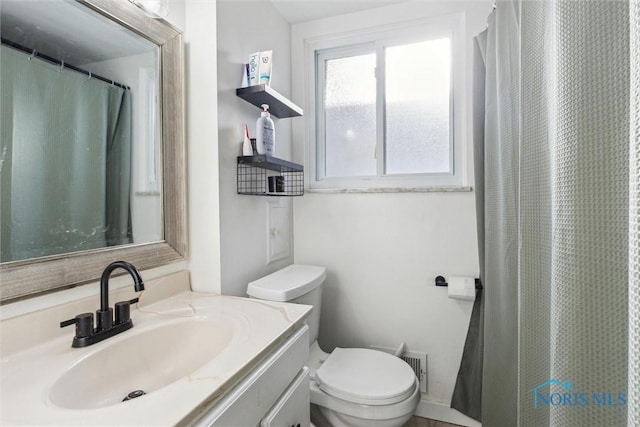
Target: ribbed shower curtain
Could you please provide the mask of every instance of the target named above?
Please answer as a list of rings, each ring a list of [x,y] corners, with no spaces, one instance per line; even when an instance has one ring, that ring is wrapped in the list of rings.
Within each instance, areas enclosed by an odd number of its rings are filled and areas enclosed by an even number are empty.
[[[519,287],[520,291],[519,384],[521,426],[561,425],[566,426],[626,426],[628,324],[629,102],[630,98],[629,3],[621,1],[570,1],[522,2],[522,139],[521,146]],[[547,393],[572,396],[570,400],[543,402]]]
[[[629,221],[629,372],[628,426],[640,426],[640,1],[631,1],[630,10],[631,69],[630,132],[630,147],[629,154],[630,176],[629,194],[630,198]]]
[[[451,401],[450,407],[478,421],[482,421],[482,409],[484,326],[485,301],[483,290],[476,290],[476,296],[470,319],[469,327],[465,341],[463,353]],[[486,43],[487,31],[483,31],[475,40],[473,62],[474,71],[473,88],[473,126],[475,189],[479,259],[481,284],[485,282],[485,255],[484,175],[485,91],[486,74],[485,69]]]
[[[489,18],[486,37],[485,56],[486,75],[485,94],[484,184],[485,248],[485,302],[482,424],[489,426],[514,426],[516,422],[516,401],[518,364],[517,341],[518,328],[517,317],[517,302],[519,185],[520,85],[519,61],[520,57],[520,40],[517,2],[504,2],[497,7]]]
[[[517,341],[518,329],[517,318],[518,220],[520,105],[519,36],[518,3],[504,2],[489,16],[487,29],[476,38],[474,61],[474,149],[478,235],[481,277],[485,289],[476,299],[465,344],[461,365],[452,398],[451,407],[489,426],[517,426],[517,382],[518,362]]]
[[[482,424],[488,426],[640,426],[638,346],[640,204],[638,98],[638,35],[639,7],[637,2],[551,0],[543,1],[499,2],[487,29],[486,64],[484,216],[485,280],[484,359]]]

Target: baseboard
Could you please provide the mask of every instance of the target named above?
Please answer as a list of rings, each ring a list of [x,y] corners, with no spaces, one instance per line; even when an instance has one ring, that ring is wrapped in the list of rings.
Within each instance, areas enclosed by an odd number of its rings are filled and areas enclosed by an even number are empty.
[[[475,420],[444,404],[425,400],[421,400],[414,414],[419,417],[427,418],[468,427],[480,427],[483,425]]]

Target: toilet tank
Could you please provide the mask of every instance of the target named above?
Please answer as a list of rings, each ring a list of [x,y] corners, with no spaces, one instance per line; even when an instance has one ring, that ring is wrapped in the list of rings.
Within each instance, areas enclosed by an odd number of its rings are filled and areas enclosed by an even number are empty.
[[[320,320],[322,285],[326,277],[326,267],[303,265],[294,264],[248,284],[247,293],[250,297],[264,300],[313,305],[313,310],[308,319],[310,345],[318,339]]]

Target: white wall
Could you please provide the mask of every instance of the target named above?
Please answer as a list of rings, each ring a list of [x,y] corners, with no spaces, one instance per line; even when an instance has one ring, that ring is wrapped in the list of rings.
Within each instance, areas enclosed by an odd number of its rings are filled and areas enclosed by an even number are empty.
[[[472,306],[471,302],[448,299],[446,288],[436,288],[433,281],[436,275],[461,275],[478,276],[478,263],[474,192],[427,193],[325,194],[308,192],[294,203],[294,232],[295,262],[323,265],[328,268],[321,323],[320,344],[326,351],[338,346],[365,346],[374,345],[394,347],[404,340],[409,350],[428,352],[428,393],[423,396],[423,401],[449,404],[458,370]],[[471,134],[471,83],[472,38],[486,27],[486,18],[492,9],[488,2],[423,2],[407,3],[292,26],[292,45],[293,99],[308,108],[308,101],[304,97],[305,89],[303,55],[305,40],[310,41],[319,36],[454,13],[464,13],[466,46],[465,61],[466,79],[462,89],[466,95],[464,113],[457,120],[464,120],[466,126],[458,143],[468,144],[465,154],[467,183],[473,185]],[[293,146],[294,161],[303,162],[307,157],[306,143]],[[304,126],[297,123],[293,127],[293,139],[302,141],[305,135]]]
[[[217,13],[216,0],[170,0],[167,21],[183,31],[185,62],[185,102],[187,157],[188,203],[188,263],[192,289],[196,291],[221,293],[220,266],[220,228],[218,180],[217,89],[216,21]]]
[[[176,27],[184,31],[186,30],[186,13],[185,0],[170,0],[168,4],[168,11],[167,15],[166,20]]]
[[[238,1],[224,0],[218,2],[217,20],[218,86],[218,112],[220,211],[222,293],[230,295],[245,295],[247,283],[292,263],[293,252],[286,258],[267,264],[267,204],[275,200],[266,197],[238,195],[236,189],[236,174],[237,156],[241,155],[241,144],[243,139],[242,124],[248,124],[251,136],[255,138],[255,125],[261,110],[237,97],[234,91],[241,85],[243,64],[248,62],[250,53],[273,49],[272,87],[285,96],[290,96],[290,26],[276,11],[269,1]],[[272,117],[275,123],[276,135],[275,157],[291,159],[291,120]],[[285,224],[291,228],[291,201],[285,197],[278,201],[285,207]]]
[[[184,18],[186,29],[184,36],[185,45],[187,150],[189,266],[192,288],[197,291],[221,292],[220,271],[220,228],[218,178],[217,92],[216,19],[216,0],[184,0]],[[181,19],[182,15],[177,10],[175,14],[176,19]],[[180,2],[171,2],[170,7],[178,6]]]

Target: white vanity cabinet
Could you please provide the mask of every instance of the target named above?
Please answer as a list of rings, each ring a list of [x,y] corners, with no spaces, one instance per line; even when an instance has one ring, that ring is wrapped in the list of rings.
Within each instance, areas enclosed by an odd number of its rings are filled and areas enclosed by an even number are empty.
[[[253,426],[268,427],[308,427],[310,422],[309,407],[309,374],[304,365],[308,359],[309,342],[307,325],[303,325],[274,350],[263,358],[238,384],[213,403],[187,425],[198,427],[204,426],[227,427],[249,427]]]
[[[310,407],[310,389],[309,385],[310,377],[310,370],[305,366],[303,369],[281,396],[277,402],[261,421],[260,427],[277,427],[284,426],[297,427],[308,426],[310,422],[309,405]]]

